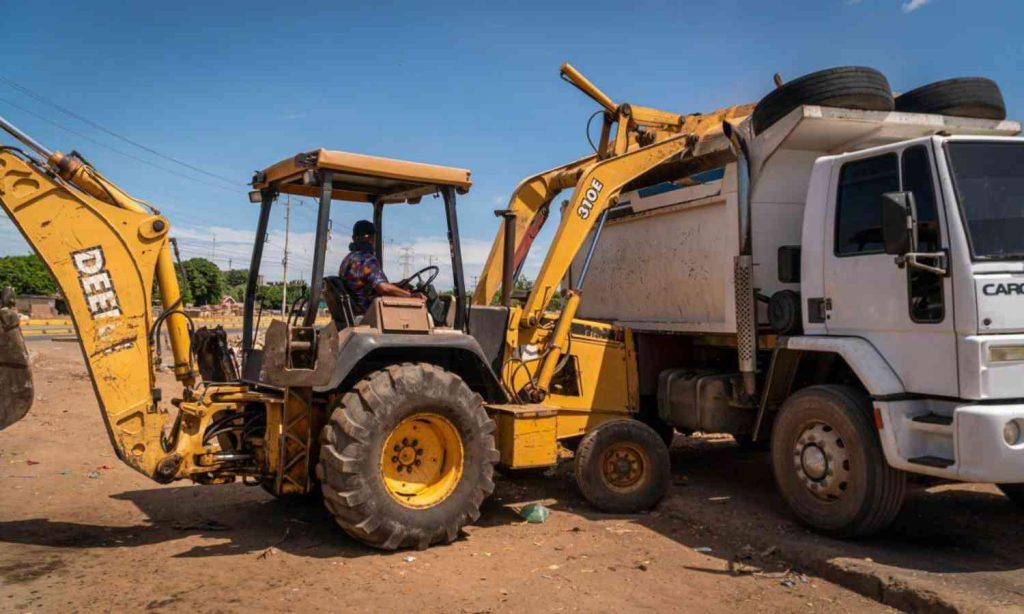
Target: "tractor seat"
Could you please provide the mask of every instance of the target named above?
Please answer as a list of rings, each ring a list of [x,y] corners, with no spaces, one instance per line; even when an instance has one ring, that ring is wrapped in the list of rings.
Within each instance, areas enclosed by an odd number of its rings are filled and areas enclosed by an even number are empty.
[[[338,330],[356,325],[362,313],[358,308],[358,302],[353,298],[341,277],[335,276],[324,277],[324,296],[325,302]]]

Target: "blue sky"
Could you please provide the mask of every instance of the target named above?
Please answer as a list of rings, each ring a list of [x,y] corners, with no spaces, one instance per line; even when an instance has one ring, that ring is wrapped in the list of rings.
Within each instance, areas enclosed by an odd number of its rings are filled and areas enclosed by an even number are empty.
[[[498,225],[491,211],[504,205],[520,178],[588,153],[584,124],[596,105],[558,78],[559,63],[569,60],[616,99],[685,113],[757,100],[771,88],[775,71],[789,78],[829,66],[857,64],[880,68],[898,92],[945,77],[987,75],[1001,84],[1011,118],[1018,118],[1024,90],[1016,75],[1024,47],[1019,31],[1024,3],[955,0],[829,0],[678,2],[636,1],[460,3],[432,2],[103,2],[5,2],[0,25],[0,74],[122,135],[231,181],[201,175],[131,146],[34,99],[0,81],[0,113],[54,149],[77,149],[128,191],[157,205],[171,220],[188,256],[214,256],[221,268],[246,266],[257,208],[247,202],[245,185],[255,170],[301,151],[322,147],[472,168],[475,188],[459,202],[468,277],[478,271]],[[383,231],[390,247],[387,268],[393,279],[402,272],[394,261],[399,245],[413,246],[420,267],[432,253],[447,262],[440,202],[428,200],[416,208],[390,208]],[[293,210],[293,276],[309,269],[314,210],[307,202]],[[367,206],[335,204],[328,269],[344,256],[351,222],[370,214]],[[269,278],[279,277],[284,208],[276,210],[265,262]],[[8,221],[0,217],[0,255],[30,251]],[[39,116],[105,144],[117,152],[57,127]],[[121,154],[143,158],[171,173]]]

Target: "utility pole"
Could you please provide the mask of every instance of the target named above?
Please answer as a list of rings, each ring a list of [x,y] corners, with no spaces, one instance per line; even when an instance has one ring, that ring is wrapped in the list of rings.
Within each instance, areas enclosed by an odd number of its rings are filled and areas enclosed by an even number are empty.
[[[288,271],[288,261],[289,253],[288,249],[290,229],[290,216],[291,208],[290,195],[288,195],[285,205],[286,215],[286,224],[284,246],[283,257],[282,261],[283,269],[282,305],[281,312],[286,319],[289,315],[287,311]]]
[[[215,261],[216,259],[216,236],[213,236],[212,243],[212,247],[211,260]]]
[[[399,262],[403,268],[403,279],[408,277],[410,273],[410,266],[412,263],[414,255],[414,251],[412,247],[404,246],[399,248],[400,253]]]
[[[230,256],[228,259],[228,269],[229,271],[232,270],[232,259]]]

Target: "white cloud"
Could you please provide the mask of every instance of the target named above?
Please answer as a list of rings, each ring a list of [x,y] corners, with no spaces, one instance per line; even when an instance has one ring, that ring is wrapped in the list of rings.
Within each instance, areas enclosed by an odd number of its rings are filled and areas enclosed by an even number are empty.
[[[234,268],[247,268],[250,259],[254,233],[248,230],[214,226],[204,227],[176,227],[171,234],[179,240],[183,259],[198,257],[213,259],[220,268],[227,269],[229,264]],[[384,268],[390,279],[395,280],[402,278],[401,247],[411,248],[412,260],[409,266],[410,273],[434,262],[441,269],[436,284],[442,290],[453,286],[447,238],[443,236],[415,237],[402,243],[386,241],[384,247]],[[308,278],[312,267],[315,236],[313,232],[292,232],[289,237],[289,279]],[[283,275],[284,230],[271,231],[264,249],[261,271],[267,280],[279,281]],[[480,274],[490,249],[491,242],[472,238],[463,238],[461,244],[466,283],[471,284],[474,277]],[[327,274],[333,274],[348,251],[349,238],[334,232],[329,243],[325,266]]]
[[[904,13],[910,13],[922,7],[933,0],[908,0],[902,4],[902,9]]]

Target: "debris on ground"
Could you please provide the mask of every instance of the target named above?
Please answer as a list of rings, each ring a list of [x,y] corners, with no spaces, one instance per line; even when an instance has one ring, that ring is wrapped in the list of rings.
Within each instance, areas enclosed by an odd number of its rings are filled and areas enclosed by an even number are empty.
[[[704,546],[700,547],[693,548],[694,551],[700,553],[710,553],[714,550],[710,547]]]
[[[403,560],[407,563],[411,563],[415,561],[417,557],[406,555],[408,556],[403,557]]]
[[[269,547],[264,550],[257,558],[261,560],[265,559],[275,554],[279,551],[277,547],[286,541],[289,537],[291,528],[287,527],[282,538]]]
[[[635,532],[633,531],[635,530],[619,525],[605,527],[605,530],[614,534],[619,535]]]
[[[546,522],[550,515],[550,509],[543,505],[538,503],[530,503],[519,510],[519,515],[529,523],[538,524]]]

